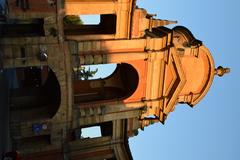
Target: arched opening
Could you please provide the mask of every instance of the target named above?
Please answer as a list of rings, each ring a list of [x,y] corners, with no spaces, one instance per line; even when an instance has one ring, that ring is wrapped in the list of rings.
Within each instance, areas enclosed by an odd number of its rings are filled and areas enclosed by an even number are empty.
[[[138,74],[134,67],[130,65],[125,63],[120,63],[122,64],[117,64],[117,66],[114,72],[109,76],[105,78],[101,79],[102,78],[91,80],[75,80],[74,83],[74,104],[85,103],[103,101],[123,100],[131,96],[135,91],[138,85],[138,83],[139,79]]]
[[[9,85],[10,91],[9,100],[11,119],[14,123],[16,121],[20,122],[36,120],[48,119],[53,117],[57,112],[60,105],[61,99],[61,95],[60,86],[56,76],[52,70],[47,66],[40,67],[30,67],[24,68],[8,69],[7,71],[9,75],[8,78],[11,82],[10,87]]]

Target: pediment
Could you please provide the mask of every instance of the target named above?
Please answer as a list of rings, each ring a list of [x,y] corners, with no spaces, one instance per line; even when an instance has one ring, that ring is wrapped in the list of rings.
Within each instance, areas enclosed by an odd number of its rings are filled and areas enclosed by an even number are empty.
[[[175,103],[176,104],[178,96],[183,87],[186,82],[186,80],[181,64],[179,57],[176,53],[175,48],[170,48],[170,49],[166,62],[164,70],[165,70],[164,81],[163,95],[164,97],[164,106],[163,111],[166,115],[170,112],[171,112],[174,107]]]

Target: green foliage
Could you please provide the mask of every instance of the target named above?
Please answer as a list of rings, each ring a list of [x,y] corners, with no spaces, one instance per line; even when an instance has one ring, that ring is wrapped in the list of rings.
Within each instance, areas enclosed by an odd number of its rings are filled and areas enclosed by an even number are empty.
[[[73,69],[76,74],[75,74],[77,79],[83,80],[87,80],[92,77],[95,77],[93,76],[97,73],[98,69],[94,70],[90,70],[90,69],[89,67],[87,71],[86,68],[81,66],[82,67],[75,68]]]
[[[81,19],[78,15],[68,15],[64,17],[63,21],[65,25],[71,24],[78,25],[83,25],[83,21]]]

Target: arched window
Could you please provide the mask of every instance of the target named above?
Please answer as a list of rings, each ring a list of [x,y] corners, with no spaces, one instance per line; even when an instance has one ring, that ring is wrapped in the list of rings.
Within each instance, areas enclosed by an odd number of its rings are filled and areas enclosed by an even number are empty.
[[[8,79],[15,85],[10,85],[9,101],[11,117],[11,121],[15,122],[16,121],[20,122],[25,121],[37,120],[46,119],[52,118],[57,112],[60,105],[61,97],[60,86],[56,76],[52,70],[48,66],[44,66],[40,67],[35,67],[19,68],[7,70],[5,71],[10,73]]]
[[[101,101],[103,101],[124,100],[133,94],[137,87],[139,78],[136,69],[132,66],[126,63],[120,63],[122,64],[117,64],[116,68],[112,74],[103,78],[97,78],[99,79],[94,78],[93,80],[89,79],[85,80],[75,80],[74,83],[74,102],[75,104]],[[104,73],[99,73],[100,75],[104,75]]]

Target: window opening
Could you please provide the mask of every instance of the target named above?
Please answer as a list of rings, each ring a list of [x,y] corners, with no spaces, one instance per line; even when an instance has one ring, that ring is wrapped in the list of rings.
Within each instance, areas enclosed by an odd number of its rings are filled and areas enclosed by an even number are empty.
[[[74,133],[75,135],[75,139],[84,139],[95,138],[107,136],[112,136],[113,132],[113,126],[112,121],[108,121],[110,122],[105,122],[91,126],[75,129]]]
[[[100,126],[95,126],[91,127],[83,128],[81,130],[82,134],[81,132],[81,138],[94,138],[101,137],[101,135],[102,137],[101,130]]]
[[[99,34],[115,34],[116,32],[116,19],[117,19],[115,14],[104,14],[100,15],[69,15],[64,18],[64,33],[67,35],[80,35]]]

